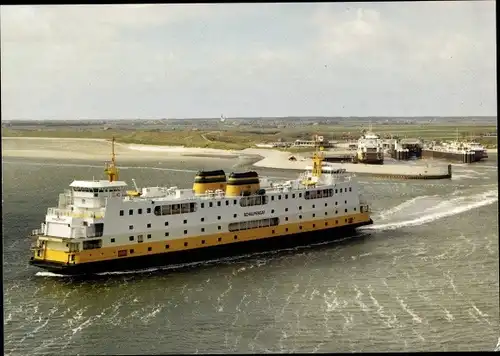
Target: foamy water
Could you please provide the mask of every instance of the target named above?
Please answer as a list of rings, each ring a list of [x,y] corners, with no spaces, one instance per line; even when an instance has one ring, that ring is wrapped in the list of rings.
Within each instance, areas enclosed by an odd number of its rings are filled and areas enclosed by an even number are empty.
[[[461,197],[450,199],[444,199],[435,206],[422,210],[415,211],[414,209],[418,209],[418,204],[416,208],[412,207],[411,215],[418,215],[418,217],[413,219],[373,225],[362,227],[363,230],[386,230],[402,228],[410,226],[416,226],[424,224],[447,217],[459,214],[484,206],[492,204],[498,201],[498,190],[489,190],[489,191],[469,196]],[[387,211],[393,213],[417,204],[418,200],[424,199],[426,197],[416,197]]]

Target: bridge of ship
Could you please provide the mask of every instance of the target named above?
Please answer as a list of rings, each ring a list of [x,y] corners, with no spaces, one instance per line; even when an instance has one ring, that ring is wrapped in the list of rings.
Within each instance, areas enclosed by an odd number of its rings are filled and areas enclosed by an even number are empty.
[[[48,208],[45,221],[40,228],[32,231],[32,236],[59,236],[69,238],[94,237],[102,236],[104,213],[107,199],[113,197],[121,197],[126,195],[125,188],[128,185],[122,181],[117,181],[111,182],[103,180],[75,181],[70,184],[70,189],[59,195],[58,207],[54,207]]]

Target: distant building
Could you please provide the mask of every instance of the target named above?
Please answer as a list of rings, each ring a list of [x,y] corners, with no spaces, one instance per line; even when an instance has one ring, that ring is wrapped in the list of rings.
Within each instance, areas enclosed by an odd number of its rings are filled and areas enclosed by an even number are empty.
[[[317,144],[317,142],[313,140],[301,140],[297,139],[299,140],[294,141],[292,145],[295,147],[315,147]],[[322,144],[323,147],[327,147],[331,148],[335,146],[333,142],[327,141],[323,141]]]

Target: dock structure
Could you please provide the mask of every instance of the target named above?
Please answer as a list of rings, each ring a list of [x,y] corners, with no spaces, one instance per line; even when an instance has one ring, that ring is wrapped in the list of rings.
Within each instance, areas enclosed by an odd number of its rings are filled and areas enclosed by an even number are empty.
[[[365,175],[381,177],[393,179],[450,179],[452,176],[452,168],[451,164],[436,163],[434,164],[426,164],[421,161],[414,164],[404,162],[400,162],[392,164],[376,165],[353,163],[326,163],[338,169],[344,169],[348,172],[361,175]],[[270,155],[268,150],[266,154],[262,154],[265,158],[255,163],[254,167],[301,171],[305,170],[309,160],[295,155],[296,160],[288,160],[289,153],[283,152],[274,152]],[[256,155],[258,150],[252,150]]]

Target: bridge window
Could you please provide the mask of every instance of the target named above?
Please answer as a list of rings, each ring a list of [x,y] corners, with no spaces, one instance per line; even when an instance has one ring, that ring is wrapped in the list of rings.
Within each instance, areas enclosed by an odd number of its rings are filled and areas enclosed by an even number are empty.
[[[268,196],[249,196],[245,197],[240,198],[240,206],[243,207],[254,206],[259,205],[263,205],[268,203]]]
[[[229,224],[228,228],[230,232],[260,228],[273,226],[277,226],[279,223],[279,218],[267,218],[269,219],[264,219],[247,221],[243,221]]]
[[[157,206],[154,209],[154,213],[156,216],[169,215],[174,215],[195,212],[196,210],[196,203],[192,202],[193,203],[173,204]]]

